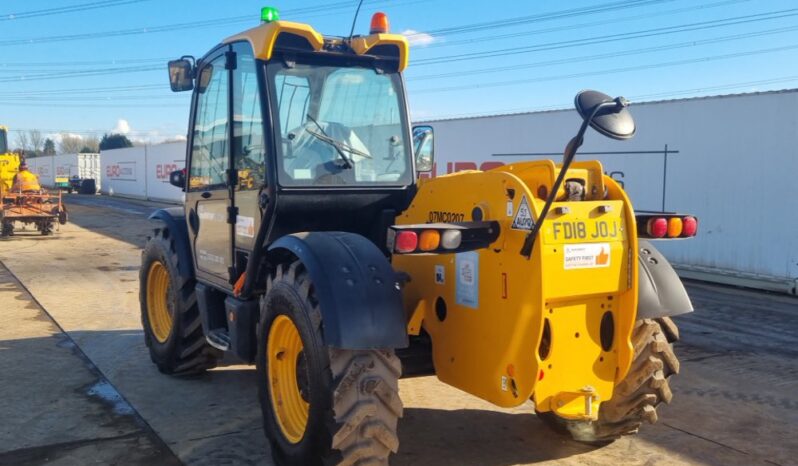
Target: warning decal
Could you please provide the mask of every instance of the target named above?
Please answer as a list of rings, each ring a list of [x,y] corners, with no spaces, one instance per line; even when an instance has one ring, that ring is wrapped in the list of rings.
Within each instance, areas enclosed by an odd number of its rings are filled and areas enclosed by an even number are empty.
[[[523,230],[532,230],[534,224],[530,207],[525,195],[523,195],[517,211],[513,220],[511,227],[512,229]]]
[[[255,223],[253,217],[238,215],[236,218],[236,235],[253,238],[255,235],[254,227]]]
[[[591,243],[589,244],[569,244],[564,246],[564,269],[597,268],[610,267],[610,243]]]
[[[456,294],[456,303],[459,305],[470,307],[475,309],[479,307],[479,254],[474,251],[455,254],[456,262],[455,266],[456,272],[456,284],[455,288]]]

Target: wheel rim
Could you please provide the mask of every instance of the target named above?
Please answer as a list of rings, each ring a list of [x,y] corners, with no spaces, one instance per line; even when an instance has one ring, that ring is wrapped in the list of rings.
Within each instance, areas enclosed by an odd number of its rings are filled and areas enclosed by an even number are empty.
[[[302,370],[306,365],[302,341],[298,331],[291,319],[284,315],[280,315],[273,322],[270,328],[267,345],[268,379],[270,387],[271,400],[279,427],[286,439],[291,443],[298,443],[302,438],[307,426],[309,411],[309,405],[304,396],[300,384],[306,387],[306,377],[298,377],[298,372]]]
[[[147,313],[150,328],[155,339],[160,343],[165,343],[171,332],[173,324],[173,319],[168,304],[168,291],[170,284],[170,279],[167,268],[160,261],[156,261],[151,264],[148,272],[147,283]]]

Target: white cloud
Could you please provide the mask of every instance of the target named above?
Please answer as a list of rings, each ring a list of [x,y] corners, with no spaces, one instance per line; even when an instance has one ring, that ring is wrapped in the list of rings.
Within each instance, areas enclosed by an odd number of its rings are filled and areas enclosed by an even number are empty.
[[[123,134],[125,135],[131,132],[130,126],[127,120],[123,119],[119,119],[115,127],[111,131],[112,133]]]
[[[415,46],[424,47],[436,41],[435,37],[429,34],[411,29],[408,29],[401,32],[400,34],[404,35],[408,40],[410,46]]]

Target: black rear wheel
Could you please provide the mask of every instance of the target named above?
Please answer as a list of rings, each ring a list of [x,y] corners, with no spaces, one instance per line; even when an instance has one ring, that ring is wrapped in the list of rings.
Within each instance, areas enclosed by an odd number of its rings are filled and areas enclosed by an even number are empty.
[[[401,363],[392,350],[349,350],[332,348],[324,344],[320,309],[310,279],[299,261],[281,266],[270,280],[261,305],[261,319],[258,331],[259,346],[256,359],[259,395],[266,435],[271,445],[273,457],[278,464],[303,465],[338,464],[387,464],[390,454],[398,450],[397,423],[402,414],[402,405],[398,395],[398,379],[401,373]]]
[[[624,435],[636,434],[644,422],[652,424],[658,420],[657,407],[663,402],[670,403],[673,397],[670,387],[670,377],[679,372],[680,364],[673,350],[673,343],[679,339],[678,329],[669,316],[655,319],[644,319],[637,322],[632,335],[634,358],[629,372],[623,381],[616,385],[612,398],[600,404],[598,421],[566,421],[550,413],[539,413],[540,418],[560,431],[568,431],[576,441],[602,445],[617,439]]]
[[[178,375],[187,375],[200,373],[216,366],[217,360],[222,353],[208,344],[203,333],[195,291],[195,279],[181,277],[178,271],[178,259],[173,242],[167,229],[158,229],[153,237],[149,239],[142,253],[142,265],[140,271],[140,295],[141,317],[146,344],[149,348],[151,359],[162,373]]]

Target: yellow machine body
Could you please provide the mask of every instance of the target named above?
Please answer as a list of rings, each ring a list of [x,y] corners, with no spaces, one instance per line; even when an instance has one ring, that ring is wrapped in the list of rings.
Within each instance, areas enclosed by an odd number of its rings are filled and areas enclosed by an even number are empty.
[[[10,152],[10,149],[3,151],[2,145],[0,145],[0,184],[2,184],[3,190],[6,191],[10,190],[12,186],[14,177],[18,171],[21,160],[17,154]],[[7,146],[8,140],[8,129],[4,126],[0,126],[0,139],[4,140]]]
[[[431,336],[435,371],[440,380],[503,407],[517,406],[532,397],[538,411],[553,411],[564,419],[596,419],[600,402],[611,398],[615,384],[627,374],[634,354],[630,340],[637,309],[637,232],[631,202],[615,181],[604,175],[601,163],[594,161],[573,163],[565,179],[580,182],[585,188],[585,200],[565,202],[565,191],[559,192],[528,259],[520,253],[532,221],[537,222],[548,192],[560,170],[551,160],[512,164],[489,171],[467,171],[422,181],[410,208],[397,219],[398,224],[482,220],[499,221],[501,233],[490,247],[466,253],[435,255],[398,255],[393,258],[394,267],[412,276],[404,291],[409,334],[419,334],[422,328]],[[602,349],[602,320],[608,312],[613,317],[604,327],[611,329],[611,345]]]

